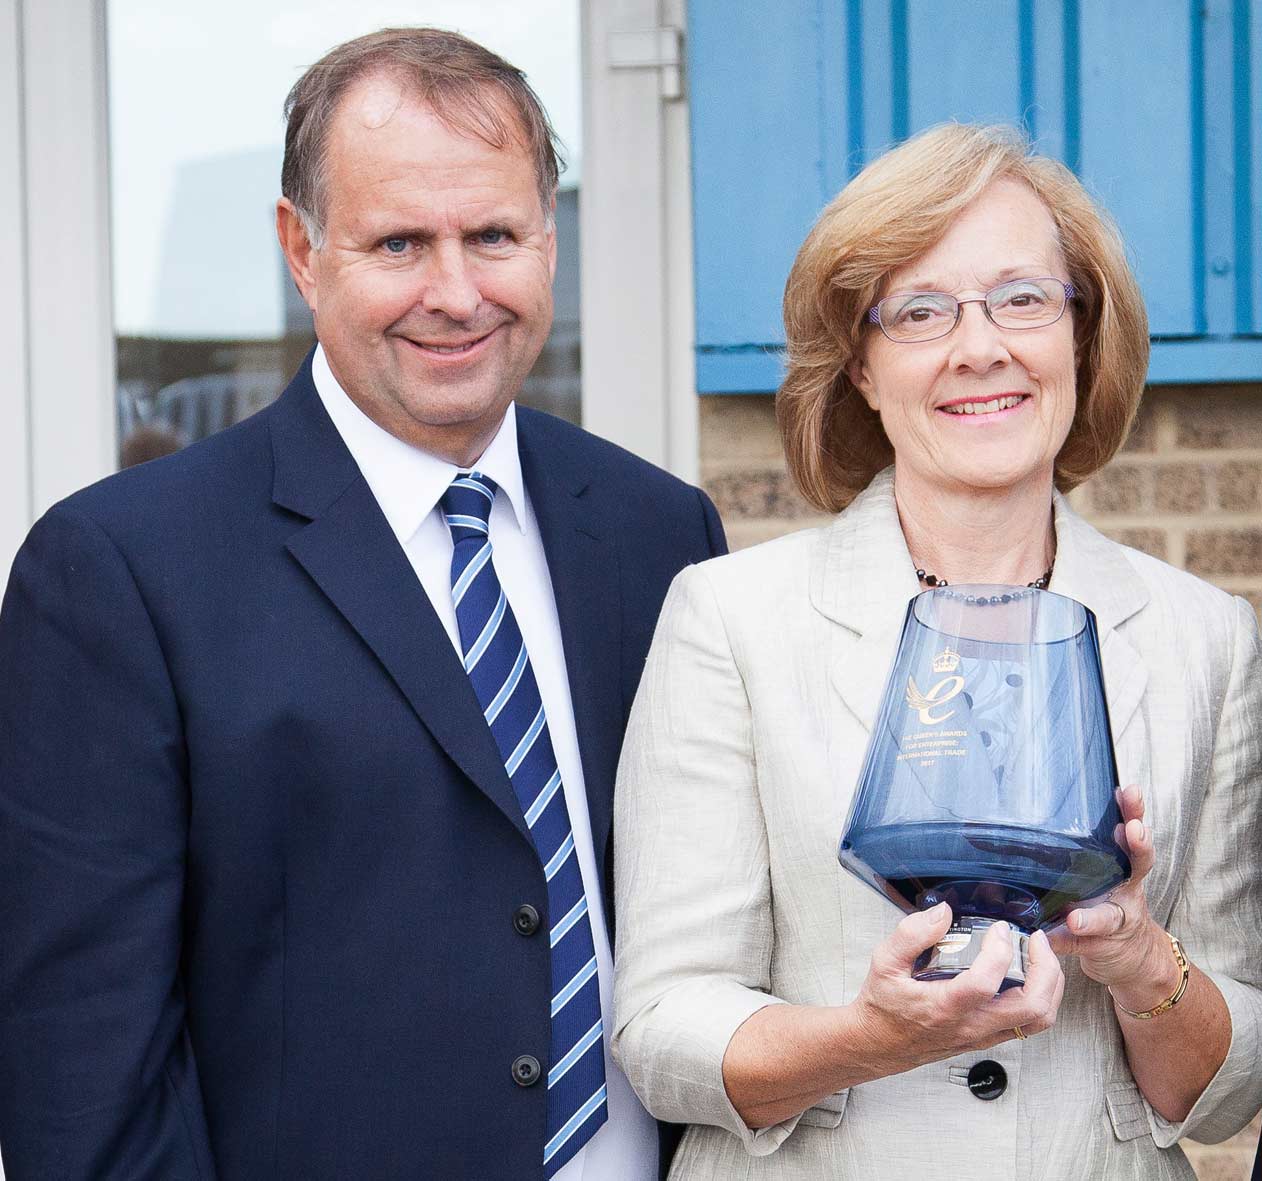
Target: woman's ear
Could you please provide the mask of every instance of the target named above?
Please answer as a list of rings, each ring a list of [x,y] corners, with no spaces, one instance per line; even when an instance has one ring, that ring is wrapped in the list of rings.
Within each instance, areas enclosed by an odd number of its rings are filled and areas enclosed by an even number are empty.
[[[861,356],[855,356],[845,367],[845,372],[852,384],[858,390],[872,411],[879,413],[879,398],[868,368]]]

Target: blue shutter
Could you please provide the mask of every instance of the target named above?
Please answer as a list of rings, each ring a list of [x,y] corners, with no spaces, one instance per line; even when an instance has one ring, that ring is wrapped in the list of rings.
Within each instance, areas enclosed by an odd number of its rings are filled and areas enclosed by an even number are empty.
[[[689,80],[693,147],[697,314],[697,381],[701,392],[766,391],[778,386],[783,338],[779,298],[796,249],[822,206],[863,163],[912,133],[947,119],[1024,124],[1043,151],[1066,161],[1118,220],[1147,301],[1153,339],[1152,381],[1262,380],[1262,0],[1169,0],[1141,5],[1125,0],[828,0],[767,3],[691,0],[689,10]]]

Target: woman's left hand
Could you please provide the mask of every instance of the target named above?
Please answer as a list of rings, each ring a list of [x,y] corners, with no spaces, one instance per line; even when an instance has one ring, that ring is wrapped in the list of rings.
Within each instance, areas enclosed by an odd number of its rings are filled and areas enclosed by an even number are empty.
[[[1117,834],[1118,843],[1130,853],[1132,876],[1103,900],[1071,911],[1063,924],[1050,933],[1051,946],[1059,954],[1075,954],[1085,975],[1120,992],[1136,986],[1146,991],[1172,960],[1169,940],[1148,910],[1143,884],[1155,861],[1152,831],[1144,822],[1145,804],[1138,785],[1130,785],[1117,792],[1123,821]]]

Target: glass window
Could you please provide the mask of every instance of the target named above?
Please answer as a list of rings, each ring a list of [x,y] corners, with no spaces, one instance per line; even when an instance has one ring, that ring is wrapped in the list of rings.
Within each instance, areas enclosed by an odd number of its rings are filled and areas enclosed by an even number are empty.
[[[108,0],[111,204],[120,460],[122,467],[168,452],[240,420],[278,396],[314,341],[310,314],[289,277],[272,225],[283,150],[282,101],[302,70],[339,42],[385,26],[429,24],[458,29],[524,69],[553,119],[567,159],[557,211],[558,255],[553,332],[522,392],[521,401],[579,421],[578,185],[581,165],[579,0],[478,0],[414,0],[410,3],[363,0],[352,10],[341,0],[221,0],[215,7],[171,5],[168,0]]]

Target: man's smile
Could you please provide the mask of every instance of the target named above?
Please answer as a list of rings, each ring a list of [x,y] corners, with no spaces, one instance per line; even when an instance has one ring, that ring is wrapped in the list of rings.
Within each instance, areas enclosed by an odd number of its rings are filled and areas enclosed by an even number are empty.
[[[428,359],[444,363],[461,362],[481,353],[498,330],[498,326],[480,335],[466,337],[462,339],[420,340],[405,336],[398,337]]]

